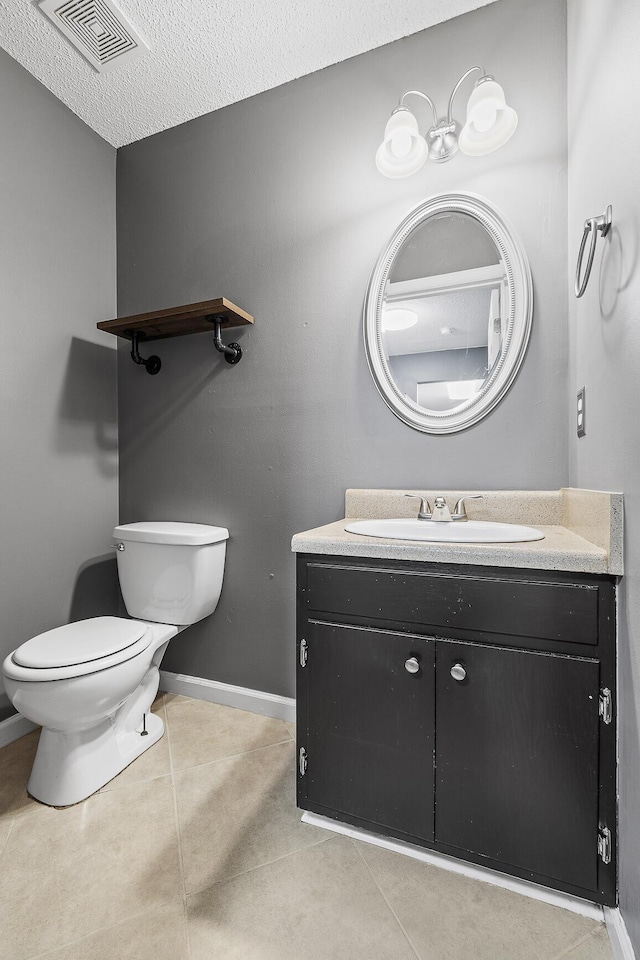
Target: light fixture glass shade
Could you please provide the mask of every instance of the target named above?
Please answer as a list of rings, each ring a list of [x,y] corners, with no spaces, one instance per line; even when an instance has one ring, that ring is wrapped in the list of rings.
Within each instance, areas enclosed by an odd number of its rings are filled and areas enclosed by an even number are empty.
[[[386,125],[384,139],[376,154],[376,166],[381,173],[390,178],[402,178],[417,172],[426,162],[428,155],[428,149],[425,139],[420,136],[416,119],[412,113],[406,108],[402,107],[393,113]]]
[[[382,327],[383,331],[397,331],[411,328],[417,324],[418,320],[418,316],[416,312],[407,308],[384,308],[382,315]]]
[[[469,99],[467,109],[467,121],[459,136],[459,148],[465,155],[476,156],[491,153],[505,144],[515,132],[518,121],[516,111],[507,106],[503,89],[494,79],[487,79],[478,81]]]

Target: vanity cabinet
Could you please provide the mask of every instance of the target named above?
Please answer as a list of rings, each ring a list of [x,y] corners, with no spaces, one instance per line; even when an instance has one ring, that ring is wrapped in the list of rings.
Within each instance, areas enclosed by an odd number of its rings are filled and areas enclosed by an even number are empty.
[[[599,664],[595,660],[537,652],[444,641],[437,644],[437,743],[435,766],[437,781],[436,838],[441,843],[592,890],[597,886],[598,793],[598,730]],[[467,674],[460,683],[450,676],[459,664]]]
[[[615,904],[615,580],[606,576],[312,555],[298,555],[298,805],[306,810],[607,904]]]
[[[435,641],[422,637],[404,636],[379,630],[321,622],[309,622],[307,650],[314,652],[304,675],[306,682],[306,735],[302,737],[309,760],[305,777],[299,779],[308,801],[351,818],[358,818],[373,826],[411,835],[421,840],[434,840],[434,785],[433,774],[435,682]],[[418,672],[410,674],[404,666],[413,658]]]

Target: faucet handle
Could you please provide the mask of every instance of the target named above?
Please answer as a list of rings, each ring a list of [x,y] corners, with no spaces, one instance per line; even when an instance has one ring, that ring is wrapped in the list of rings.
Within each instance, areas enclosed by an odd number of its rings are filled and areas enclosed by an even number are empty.
[[[468,495],[462,497],[456,502],[452,519],[459,521],[468,521],[468,517],[466,513],[465,504],[465,500],[476,499],[483,499],[483,495]]]
[[[423,520],[430,520],[432,516],[432,510],[430,505],[428,499],[414,494],[405,493],[404,496],[408,498],[420,499],[420,509],[418,515],[418,519]]]

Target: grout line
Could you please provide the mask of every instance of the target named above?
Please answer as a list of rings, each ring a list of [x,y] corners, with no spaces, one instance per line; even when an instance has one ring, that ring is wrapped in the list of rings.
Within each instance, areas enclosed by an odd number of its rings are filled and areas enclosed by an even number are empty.
[[[133,780],[113,786],[109,785],[114,781],[110,781],[89,797],[84,799],[87,800],[97,796],[105,795],[114,791],[127,788],[139,784],[147,783],[167,777],[171,777],[171,769],[163,773],[154,775]],[[129,766],[133,764],[137,758],[135,758]],[[125,770],[130,768],[126,766]],[[65,809],[63,808],[55,808],[58,809]],[[151,749],[153,749],[154,744]]]
[[[395,910],[387,898],[362,852],[357,844],[351,838],[351,843],[362,861],[372,880],[386,904],[389,910],[396,921],[402,933],[416,956],[417,960],[421,960],[421,957]]]
[[[291,851],[266,862],[255,865],[244,870],[239,873],[224,877],[217,881],[210,883],[187,894],[187,899],[191,897],[196,896],[211,888],[240,878],[248,874],[277,863],[295,855],[300,854],[312,848],[335,839],[335,837],[326,837]]]
[[[172,742],[166,702],[163,696],[163,703],[165,730],[167,740],[172,791],[176,832],[178,848],[178,855],[182,893],[183,913],[185,926],[186,948],[187,959],[190,960],[192,954],[188,920],[187,915],[187,895],[184,862],[182,848],[181,835],[174,770]]]
[[[1,824],[5,819],[10,821],[8,830],[4,841],[0,847],[0,859],[2,855],[7,847],[9,839],[14,829],[17,818],[17,813],[14,812],[13,816],[11,818],[7,817],[2,818]]]
[[[291,736],[286,739],[278,741],[235,754],[230,755],[212,760],[194,764],[184,767],[179,768],[174,772],[181,774],[189,770],[224,762],[232,759],[236,759],[254,754],[263,750],[267,750],[273,747],[293,742],[296,743]]]
[[[190,933],[187,909],[187,901],[185,896],[182,902],[182,912],[184,927],[184,936],[185,956],[186,960],[191,960],[192,956]]]
[[[583,935],[580,939],[575,942],[560,953],[551,958],[551,960],[563,960],[563,958],[568,957],[577,948],[595,937],[599,930],[599,929],[590,931],[588,934]]]
[[[132,922],[151,913],[155,913],[171,905],[171,901],[167,901],[123,919],[116,922],[99,927],[71,940],[66,941],[58,946],[50,947],[44,952],[29,956],[24,960],[46,960],[46,958],[61,951],[65,948],[81,943],[89,938],[116,928],[126,923]]]

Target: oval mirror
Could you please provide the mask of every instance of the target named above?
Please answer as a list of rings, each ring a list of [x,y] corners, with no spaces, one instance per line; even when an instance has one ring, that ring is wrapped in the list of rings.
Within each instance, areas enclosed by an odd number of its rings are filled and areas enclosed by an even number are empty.
[[[374,268],[365,300],[364,331],[366,353],[373,379],[387,405],[405,423],[425,433],[455,433],[476,423],[493,409],[512,384],[526,352],[532,320],[532,287],[530,269],[523,246],[505,220],[487,200],[468,194],[434,196],[411,211],[394,232]]]

